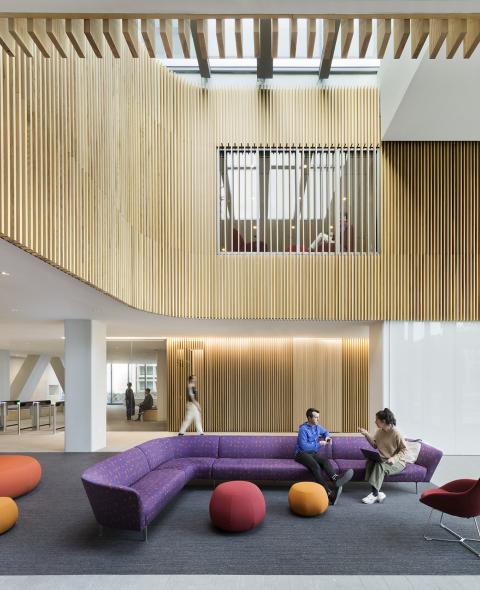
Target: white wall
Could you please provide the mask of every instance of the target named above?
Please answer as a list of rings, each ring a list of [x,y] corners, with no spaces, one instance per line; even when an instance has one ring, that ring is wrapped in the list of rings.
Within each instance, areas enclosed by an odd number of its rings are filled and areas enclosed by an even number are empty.
[[[384,322],[376,322],[369,327],[369,402],[370,407],[369,424],[369,430],[373,432],[376,428],[375,423],[375,413],[389,404],[386,396],[389,389],[389,350],[388,323]]]
[[[458,455],[480,455],[480,323],[430,322],[390,322],[388,328],[389,352],[389,405],[396,415],[399,428],[405,436],[419,437],[443,450],[445,454]]]
[[[63,398],[63,392],[58,380],[50,364],[49,364],[45,370],[41,378],[36,387],[33,396],[29,399],[34,400],[51,400],[53,403]],[[11,384],[19,371],[25,359],[24,357],[12,356],[10,359],[10,382]],[[59,396],[49,396],[51,384],[53,386],[58,386]]]

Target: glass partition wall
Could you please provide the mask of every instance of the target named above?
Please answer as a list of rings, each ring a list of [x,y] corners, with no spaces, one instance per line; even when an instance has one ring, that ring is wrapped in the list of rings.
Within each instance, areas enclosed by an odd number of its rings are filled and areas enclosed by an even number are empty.
[[[273,148],[223,147],[218,149],[218,183],[219,189],[218,238],[219,252],[333,254],[360,253],[374,254],[379,252],[379,178],[378,149]]]
[[[141,402],[144,398],[144,392],[145,388],[150,388],[155,404],[157,399],[157,368],[155,364],[143,363],[107,363],[107,404],[125,404],[125,392],[128,382],[132,383],[133,388],[137,404]]]

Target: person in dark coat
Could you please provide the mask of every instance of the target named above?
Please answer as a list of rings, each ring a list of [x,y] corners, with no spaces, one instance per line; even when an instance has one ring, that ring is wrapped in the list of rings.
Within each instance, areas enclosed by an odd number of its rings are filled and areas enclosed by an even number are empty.
[[[125,394],[125,400],[126,408],[127,420],[131,420],[131,419],[135,414],[135,400],[134,393],[132,387],[132,383],[128,382],[127,387]]]
[[[153,398],[150,392],[151,391],[148,387],[145,390],[145,397],[143,401],[139,405],[139,411],[137,419],[137,421],[140,421],[143,414],[146,410],[149,410],[153,408]]]

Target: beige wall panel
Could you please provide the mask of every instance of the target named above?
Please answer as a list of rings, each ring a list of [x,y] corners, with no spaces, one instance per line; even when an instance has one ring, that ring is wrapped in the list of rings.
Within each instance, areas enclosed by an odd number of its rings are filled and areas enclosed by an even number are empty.
[[[305,412],[308,407],[316,407],[320,413],[320,423],[331,432],[341,432],[343,427],[342,396],[342,340],[294,339],[293,344],[293,417],[292,430],[297,430],[298,426],[306,420]]]
[[[70,46],[70,59],[44,59],[35,46],[32,60],[20,54],[14,60],[2,52],[0,84],[0,233],[7,239],[104,292],[132,306],[156,313],[186,317],[315,319],[322,320],[480,320],[478,293],[479,143],[387,143],[382,146],[380,254],[308,255],[217,255],[217,207],[216,147],[237,145],[308,146],[376,146],[380,145],[378,92],[374,89],[364,89],[206,90],[191,85],[167,71],[158,61],[149,59],[142,45],[140,59],[133,59],[124,41],[120,60],[107,53],[99,61],[89,47],[85,59],[78,59]]]
[[[369,411],[369,346],[368,339],[343,339],[342,344],[342,405],[343,415],[342,426],[344,432],[357,432],[358,427],[360,427],[368,429]]]

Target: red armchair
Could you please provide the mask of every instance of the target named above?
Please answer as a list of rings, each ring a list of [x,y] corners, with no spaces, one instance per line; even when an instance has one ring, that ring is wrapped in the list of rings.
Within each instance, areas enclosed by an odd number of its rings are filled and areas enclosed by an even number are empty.
[[[427,526],[429,526],[433,510],[437,510],[441,512],[440,527],[448,532],[456,538],[454,539],[436,538],[424,535],[424,538],[428,541],[438,541],[459,543],[479,557],[480,553],[466,542],[480,542],[480,529],[476,518],[480,516],[480,480],[466,479],[460,479],[447,483],[439,488],[427,490],[423,492],[420,498],[420,502],[432,508]],[[478,538],[466,538],[449,528],[442,522],[445,514],[469,519],[473,518]]]

